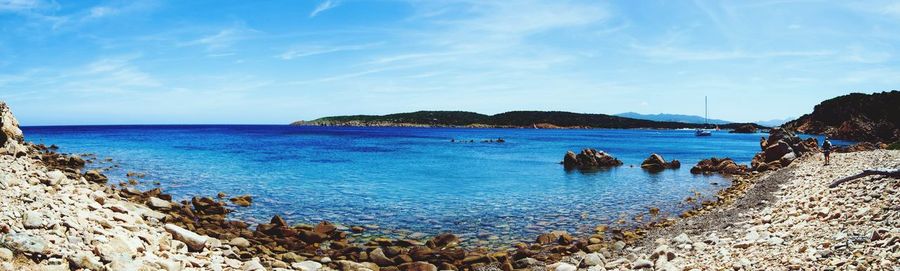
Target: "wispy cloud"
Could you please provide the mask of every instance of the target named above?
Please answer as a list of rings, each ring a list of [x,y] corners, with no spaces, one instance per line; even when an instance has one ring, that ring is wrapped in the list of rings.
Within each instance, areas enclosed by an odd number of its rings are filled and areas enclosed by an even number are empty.
[[[52,2],[45,1],[39,0],[0,0],[0,12],[29,12],[41,9],[51,8],[57,6]]]
[[[178,43],[177,45],[182,47],[191,46],[199,46],[205,48],[209,52],[208,56],[219,56],[230,55],[233,44],[234,45],[240,41],[250,39],[262,32],[245,26],[241,23],[234,26],[222,29],[217,31],[213,34],[204,35],[198,38]]]
[[[363,50],[375,47],[384,43],[368,43],[370,44],[353,45],[331,46],[323,46],[319,45],[311,46],[295,46],[279,55],[278,57],[284,60],[288,60],[305,57],[339,52],[346,51],[350,51]]]
[[[315,17],[319,14],[328,10],[338,7],[341,3],[339,0],[325,0],[316,6],[314,10],[309,14],[309,18],[311,18]]]

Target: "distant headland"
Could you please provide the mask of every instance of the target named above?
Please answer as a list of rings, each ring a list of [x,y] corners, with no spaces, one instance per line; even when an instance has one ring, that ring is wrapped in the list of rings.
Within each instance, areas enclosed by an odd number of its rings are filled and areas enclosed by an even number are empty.
[[[656,121],[623,117],[603,114],[590,114],[556,111],[513,111],[492,115],[487,115],[473,112],[459,111],[415,111],[417,112],[390,114],[386,115],[357,115],[325,117],[309,121],[298,121],[291,124],[297,126],[378,126],[389,127],[393,126],[402,127],[457,127],[480,128],[523,128],[556,129],[605,128],[624,129],[670,129],[693,128],[713,128],[715,125],[666,121]],[[717,125],[723,129],[733,129],[750,124],[760,129],[767,129],[767,127],[751,123],[730,123]]]

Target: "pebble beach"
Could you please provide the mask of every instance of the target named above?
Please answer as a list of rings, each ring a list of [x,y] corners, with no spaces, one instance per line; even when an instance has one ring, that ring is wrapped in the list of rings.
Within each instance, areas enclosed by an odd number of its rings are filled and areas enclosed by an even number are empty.
[[[225,221],[223,209],[211,198],[196,199],[192,202],[173,202],[158,191],[141,191],[107,184],[98,172],[81,172],[79,165],[46,162],[48,153],[43,147],[27,143],[9,109],[0,103],[4,139],[0,165],[0,237],[0,270],[305,270],[379,271],[406,270],[426,271],[447,270],[547,270],[563,271],[586,270],[900,270],[900,179],[884,177],[866,177],[829,188],[830,181],[874,168],[900,169],[900,151],[880,150],[833,154],[831,166],[823,166],[821,155],[805,155],[784,168],[748,176],[739,190],[721,204],[709,205],[689,216],[647,229],[636,236],[630,233],[608,233],[602,228],[593,236],[572,236],[564,232],[542,234],[532,243],[519,243],[507,249],[489,251],[460,249],[455,235],[441,235],[421,240],[399,240],[379,239],[356,243],[334,226],[325,222],[315,226],[290,226],[278,217],[253,229],[242,223]],[[72,157],[60,156],[63,161],[75,161]]]

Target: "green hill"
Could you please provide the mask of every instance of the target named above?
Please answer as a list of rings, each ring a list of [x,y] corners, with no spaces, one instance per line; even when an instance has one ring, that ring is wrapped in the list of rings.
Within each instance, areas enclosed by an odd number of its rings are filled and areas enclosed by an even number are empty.
[[[486,115],[472,112],[458,111],[419,111],[415,112],[391,114],[387,115],[358,115],[325,117],[310,121],[298,121],[291,125],[351,126],[417,126],[440,127],[513,127],[530,128],[534,127],[545,128],[649,128],[666,129],[689,128],[703,128],[704,124],[697,124],[677,122],[665,122],[628,118],[602,114],[588,114],[554,111],[514,111],[491,115]],[[744,124],[742,123],[731,123],[718,126],[724,129],[733,129]],[[753,124],[759,128],[768,128],[761,126]]]

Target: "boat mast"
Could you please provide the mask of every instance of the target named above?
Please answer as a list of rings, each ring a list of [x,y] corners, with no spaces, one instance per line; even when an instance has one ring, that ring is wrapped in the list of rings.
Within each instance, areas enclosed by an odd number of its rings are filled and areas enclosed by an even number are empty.
[[[704,97],[705,105],[705,128],[708,127],[708,100],[707,96]]]

